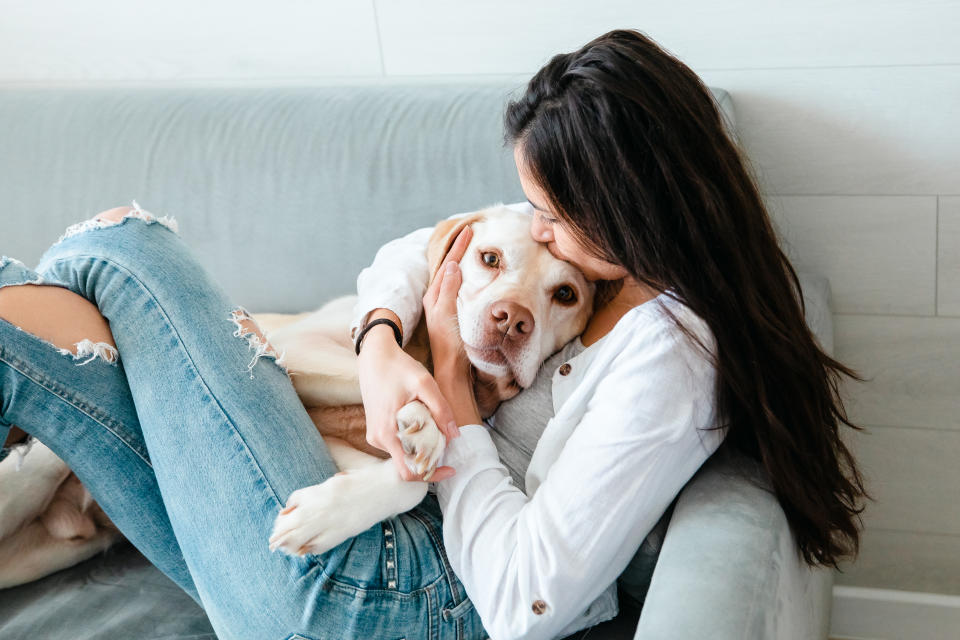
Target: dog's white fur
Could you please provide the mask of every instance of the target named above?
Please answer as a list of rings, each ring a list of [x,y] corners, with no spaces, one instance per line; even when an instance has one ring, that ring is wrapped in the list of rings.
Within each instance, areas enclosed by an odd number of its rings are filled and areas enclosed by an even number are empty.
[[[322,553],[383,520],[413,508],[425,497],[428,483],[403,481],[386,454],[366,444],[356,356],[348,329],[356,296],[342,296],[313,312],[297,314],[250,314],[274,350],[283,353],[283,362],[299,395],[341,471],[323,483],[294,491],[275,521],[269,547],[291,554]],[[435,228],[427,250],[432,279],[459,231],[469,223],[474,235],[460,264],[463,278],[457,302],[459,327],[468,357],[475,368],[478,405],[484,417],[492,414],[498,404],[532,383],[541,362],[584,329],[592,307],[594,288],[575,267],[557,259],[529,236],[529,216],[498,204],[461,218],[441,221]],[[16,472],[12,455],[0,464],[0,586],[11,586],[41,577],[93,555],[121,537],[66,465],[38,441],[25,459],[24,469]],[[443,454],[445,439],[424,404],[414,400],[397,413],[398,433],[409,469],[429,479]],[[422,319],[405,350],[432,370],[425,323]],[[73,497],[81,517],[50,514],[60,495]],[[557,297],[561,287],[571,287],[577,300],[565,305]],[[59,528],[60,534],[77,538],[64,543],[45,527]]]

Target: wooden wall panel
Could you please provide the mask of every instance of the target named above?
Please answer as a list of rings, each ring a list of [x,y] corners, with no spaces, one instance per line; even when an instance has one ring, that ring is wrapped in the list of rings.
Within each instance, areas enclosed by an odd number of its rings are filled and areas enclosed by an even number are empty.
[[[849,414],[856,420],[870,425],[960,429],[960,319],[934,317],[924,318],[854,315],[834,315],[836,356],[868,377],[868,382],[846,384]]]
[[[935,311],[936,231],[936,198],[931,196],[915,197],[881,196],[864,197],[846,196],[767,197],[768,207],[781,236],[783,246],[797,268],[829,277],[832,291],[832,310],[841,313],[933,315]]]
[[[854,67],[850,68],[708,71],[700,74],[709,86],[725,88],[731,95],[742,142],[756,168],[762,192],[783,195],[931,195],[960,192],[960,99],[960,65],[942,66]]]
[[[867,426],[867,431],[853,434],[848,428],[844,438],[858,460],[867,482],[867,489],[878,501],[868,503],[864,518],[867,526],[881,529],[960,536],[960,509],[956,508],[957,489],[960,485],[960,431],[954,430]]]
[[[960,196],[939,197],[938,236],[937,313],[943,315],[960,316]]]

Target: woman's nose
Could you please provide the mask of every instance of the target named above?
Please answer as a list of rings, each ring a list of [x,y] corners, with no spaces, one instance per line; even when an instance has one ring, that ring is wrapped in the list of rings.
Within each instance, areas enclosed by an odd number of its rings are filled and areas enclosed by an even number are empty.
[[[542,224],[539,220],[539,217],[535,212],[531,222],[530,231],[531,237],[536,241],[542,243],[548,243],[554,240],[553,233],[549,225]]]

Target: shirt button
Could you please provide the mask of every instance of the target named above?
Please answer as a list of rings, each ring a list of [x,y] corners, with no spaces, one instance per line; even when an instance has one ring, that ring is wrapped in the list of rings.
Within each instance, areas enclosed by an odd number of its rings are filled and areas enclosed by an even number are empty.
[[[565,363],[560,366],[558,372],[559,370],[560,375],[567,376],[570,372],[572,367],[569,363]]]
[[[532,607],[533,612],[537,615],[542,615],[546,609],[546,603],[542,600],[539,599],[533,602]]]

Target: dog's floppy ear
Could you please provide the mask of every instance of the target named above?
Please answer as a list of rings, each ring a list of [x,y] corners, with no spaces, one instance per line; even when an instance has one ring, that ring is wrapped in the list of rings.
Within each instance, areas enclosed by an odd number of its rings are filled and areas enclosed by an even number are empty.
[[[458,218],[443,220],[436,225],[427,245],[427,256],[430,273],[430,280],[432,281],[444,259],[450,250],[457,236],[463,228],[475,222],[482,221],[486,217],[481,211]]]

